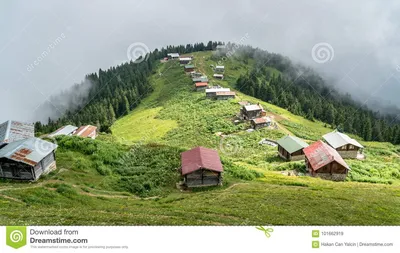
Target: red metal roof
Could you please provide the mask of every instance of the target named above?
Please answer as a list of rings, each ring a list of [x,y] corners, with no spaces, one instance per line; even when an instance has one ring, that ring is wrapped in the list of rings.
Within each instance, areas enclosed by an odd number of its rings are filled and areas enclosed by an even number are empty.
[[[327,144],[321,141],[318,141],[305,148],[304,149],[304,153],[308,160],[313,170],[315,171],[329,164],[334,161],[349,169],[349,167],[347,164],[336,150],[331,147]]]
[[[198,87],[203,87],[208,86],[208,83],[206,82],[199,82],[195,83],[195,86]]]
[[[251,120],[256,124],[263,124],[271,121],[266,118],[256,118]]]
[[[181,154],[182,168],[182,175],[189,174],[202,168],[218,172],[222,172],[223,168],[217,151],[209,149],[202,147],[196,147],[196,148],[186,151]]]

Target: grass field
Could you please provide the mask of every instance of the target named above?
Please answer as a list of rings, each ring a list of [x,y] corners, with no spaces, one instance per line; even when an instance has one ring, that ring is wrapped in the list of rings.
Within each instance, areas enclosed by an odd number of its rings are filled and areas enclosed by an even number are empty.
[[[74,137],[66,137],[58,139],[57,163],[58,169],[35,183],[0,182],[0,224],[15,225],[214,225],[258,225],[262,224],[285,225],[400,225],[400,148],[387,143],[364,142],[366,161],[346,160],[353,169],[346,182],[332,182],[305,176],[286,176],[280,172],[304,168],[302,162],[284,162],[277,158],[276,147],[258,145],[262,138],[277,139],[289,133],[299,136],[310,142],[320,139],[323,134],[332,131],[321,122],[312,122],[273,105],[239,93],[237,99],[226,101],[214,101],[206,99],[204,92],[194,92],[191,80],[176,61],[160,64],[159,70],[150,80],[154,87],[154,92],[142,101],[139,107],[115,123],[112,128],[112,135],[102,135],[96,140],[86,140]],[[179,180],[180,152],[199,145],[219,150],[224,167],[224,184],[221,188],[199,189],[183,193],[175,187]],[[253,132],[247,132],[249,125],[245,123],[235,125],[232,121],[240,109],[239,100],[260,102],[277,123],[280,129],[263,129]],[[237,77],[251,68],[252,62],[244,63],[228,58],[224,63],[226,70],[226,79],[222,81],[211,80],[215,84],[233,88]],[[210,66],[218,64],[209,51],[195,53],[195,66],[211,79],[213,72]]]

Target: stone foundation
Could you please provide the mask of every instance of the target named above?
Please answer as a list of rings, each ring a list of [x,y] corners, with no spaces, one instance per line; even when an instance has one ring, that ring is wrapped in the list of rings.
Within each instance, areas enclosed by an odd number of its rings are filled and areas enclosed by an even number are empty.
[[[347,159],[349,158],[356,159],[358,154],[358,151],[338,151],[338,152],[341,156],[343,158]]]
[[[345,181],[347,174],[338,174],[322,173],[316,173],[314,176],[314,177],[318,177],[326,180],[337,181]],[[312,175],[310,174],[309,174],[310,176]]]

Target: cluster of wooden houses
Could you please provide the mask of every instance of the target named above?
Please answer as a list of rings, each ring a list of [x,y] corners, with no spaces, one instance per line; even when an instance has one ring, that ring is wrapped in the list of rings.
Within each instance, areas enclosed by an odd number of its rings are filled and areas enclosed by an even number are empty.
[[[346,135],[337,131],[334,131],[323,136],[324,141],[321,140],[309,145],[298,137],[292,136],[286,136],[277,141],[278,147],[278,153],[280,157],[288,161],[293,161],[304,160],[308,173],[312,176],[337,181],[341,181],[345,180],[350,168],[344,160],[344,158],[358,158],[363,147],[360,143]]]
[[[184,72],[189,75],[190,75],[194,84],[194,91],[205,91],[206,97],[209,98],[219,100],[224,100],[231,99],[235,98],[236,94],[228,88],[224,88],[218,85],[214,86],[209,85],[209,81],[207,77],[203,74],[201,72],[197,72],[194,65],[192,64],[193,56],[181,56],[177,53],[169,53],[165,59],[166,60],[179,60],[179,62],[184,68]],[[216,79],[222,80],[224,79],[225,67],[223,66],[216,66],[214,69],[215,74],[212,76]]]
[[[19,180],[36,181],[40,176],[48,173],[56,168],[56,150],[58,146],[51,142],[35,137],[34,125],[32,124],[9,120],[0,125],[0,178]],[[78,127],[69,125],[61,128],[46,137],[52,138],[61,135],[72,135],[94,139],[97,134],[97,128],[89,125]]]
[[[240,110],[239,118],[242,120],[250,121],[252,128],[256,130],[262,128],[271,126],[272,122],[271,118],[267,116],[266,117],[266,112],[260,104],[251,104],[245,101],[242,101],[238,103],[242,106]]]

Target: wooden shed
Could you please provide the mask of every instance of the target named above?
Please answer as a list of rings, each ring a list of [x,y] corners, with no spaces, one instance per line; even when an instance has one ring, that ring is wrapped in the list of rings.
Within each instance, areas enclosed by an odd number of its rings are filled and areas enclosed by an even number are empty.
[[[195,90],[198,91],[203,91],[207,89],[208,87],[208,83],[206,82],[198,82],[196,83],[195,84]]]
[[[78,128],[79,127],[77,127],[70,125],[66,125],[68,126],[64,126],[58,129],[54,132],[50,134],[49,133],[49,137],[54,137],[62,135],[70,136],[74,134]]]
[[[255,105],[255,104],[251,105],[247,105],[242,107],[241,110],[241,117],[246,120],[251,120],[257,118],[258,118],[261,116],[263,109],[259,104]]]
[[[318,141],[305,148],[304,147],[305,161],[306,167],[310,175],[314,177],[319,177],[325,179],[336,181],[344,181],[350,169],[350,168],[337,151],[327,144],[321,141]]]
[[[216,73],[224,73],[225,69],[225,67],[223,66],[216,66],[214,70]]]
[[[214,74],[213,77],[217,79],[223,80],[224,79],[224,75],[222,74]]]
[[[216,92],[215,99],[220,100],[234,99],[236,95],[236,93],[231,91],[218,91],[220,92]]]
[[[267,127],[271,125],[271,119],[268,117],[261,117],[259,118],[255,118],[251,120],[251,124],[253,128],[254,129],[256,130],[262,128]]]
[[[46,174],[52,170],[56,169],[56,164],[55,151],[58,145],[36,138],[30,138],[13,142],[0,149],[0,178],[32,181],[36,181],[42,174]]]
[[[85,126],[81,126],[74,134],[75,136],[79,136],[84,138],[88,138],[95,139],[97,136],[97,127],[91,125],[87,125]]]
[[[206,97],[209,98],[215,98],[218,92],[230,92],[230,89],[228,88],[216,87],[218,88],[214,88],[206,89]]]
[[[218,186],[222,184],[222,177],[223,167],[219,156],[217,151],[210,149],[202,147],[196,147],[196,148],[186,151],[181,154],[181,161],[182,165],[181,169],[181,173],[184,179],[184,184],[188,187]]]
[[[344,134],[337,131],[336,131],[323,135],[324,140],[333,148],[344,158],[357,158],[359,153],[364,147],[357,141]]]
[[[190,73],[193,72],[195,67],[193,66],[195,65],[186,65],[184,66],[184,70],[186,73]]]
[[[180,57],[179,60],[180,64],[187,64],[191,62],[192,58],[190,57]]]
[[[295,161],[304,160],[305,158],[304,152],[304,148],[310,146],[305,142],[297,137],[288,135],[282,138],[277,141],[278,145],[278,153],[280,157],[286,160],[291,161]]]

